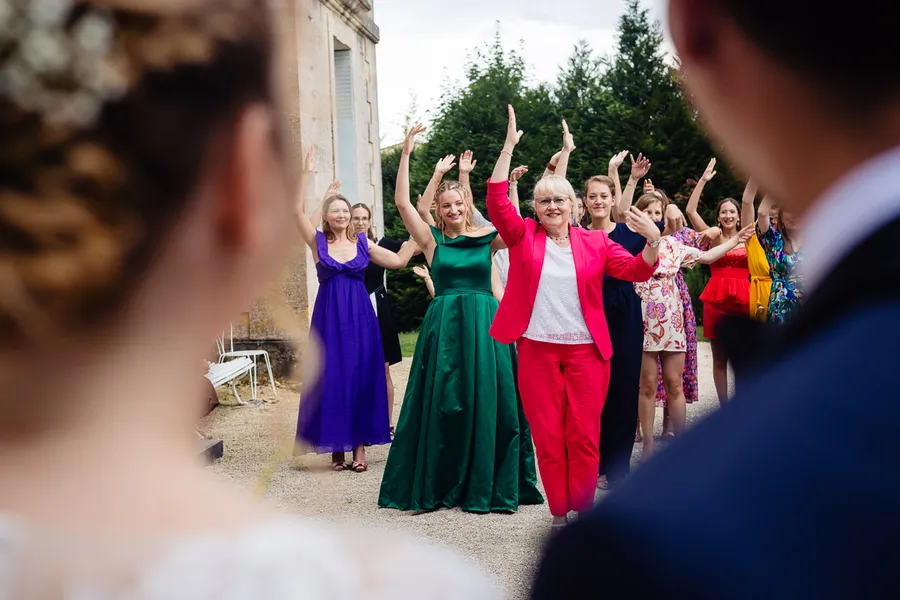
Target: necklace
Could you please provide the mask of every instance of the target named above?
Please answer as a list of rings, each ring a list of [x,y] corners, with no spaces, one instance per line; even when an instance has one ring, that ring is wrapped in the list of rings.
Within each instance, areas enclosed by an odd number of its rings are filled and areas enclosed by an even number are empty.
[[[560,236],[556,236],[550,235],[551,240],[558,244],[562,243],[568,240],[569,238],[569,234],[567,233],[564,235]]]

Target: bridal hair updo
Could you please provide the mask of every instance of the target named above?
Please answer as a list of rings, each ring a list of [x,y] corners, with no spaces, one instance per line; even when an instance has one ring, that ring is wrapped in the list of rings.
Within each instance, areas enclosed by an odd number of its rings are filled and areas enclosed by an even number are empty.
[[[44,0],[13,0],[0,3],[0,148],[0,345],[37,341],[53,330],[89,328],[122,307],[166,241],[167,233],[189,204],[212,152],[226,144],[241,111],[252,104],[275,105],[272,61],[272,37],[266,3],[250,0],[195,0],[181,3],[159,0]]]

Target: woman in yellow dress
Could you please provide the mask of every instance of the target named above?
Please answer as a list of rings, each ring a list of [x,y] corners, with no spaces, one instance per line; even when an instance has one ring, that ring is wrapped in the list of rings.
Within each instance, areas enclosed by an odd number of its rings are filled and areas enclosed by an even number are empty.
[[[748,255],[748,261],[751,279],[749,305],[750,317],[761,322],[766,321],[768,307],[772,283],[770,268],[765,252],[760,243],[758,237],[755,233],[745,245]],[[746,185],[742,200],[742,212],[741,219],[742,223],[754,223],[756,219],[756,211],[754,204],[757,193],[757,184],[751,180]]]

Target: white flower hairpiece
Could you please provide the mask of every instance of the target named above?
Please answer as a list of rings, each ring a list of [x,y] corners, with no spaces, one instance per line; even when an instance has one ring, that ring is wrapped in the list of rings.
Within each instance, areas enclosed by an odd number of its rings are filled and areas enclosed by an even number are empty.
[[[111,12],[93,7],[87,9],[72,22],[73,0],[0,0],[0,57],[0,98],[6,99],[22,110],[36,113],[49,123],[86,127],[94,122],[105,103],[123,95],[128,81],[112,66],[111,57],[113,48],[115,24]]]

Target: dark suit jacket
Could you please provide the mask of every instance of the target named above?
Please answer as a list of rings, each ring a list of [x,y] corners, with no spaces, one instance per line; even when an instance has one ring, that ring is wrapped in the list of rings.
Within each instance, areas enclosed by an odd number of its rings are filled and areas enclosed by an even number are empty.
[[[534,599],[593,598],[900,598],[900,389],[900,274],[896,237],[899,219],[862,243],[829,274],[776,344],[768,343],[767,359],[746,367],[735,399],[635,472],[588,517],[567,528],[548,547],[533,589]]]

